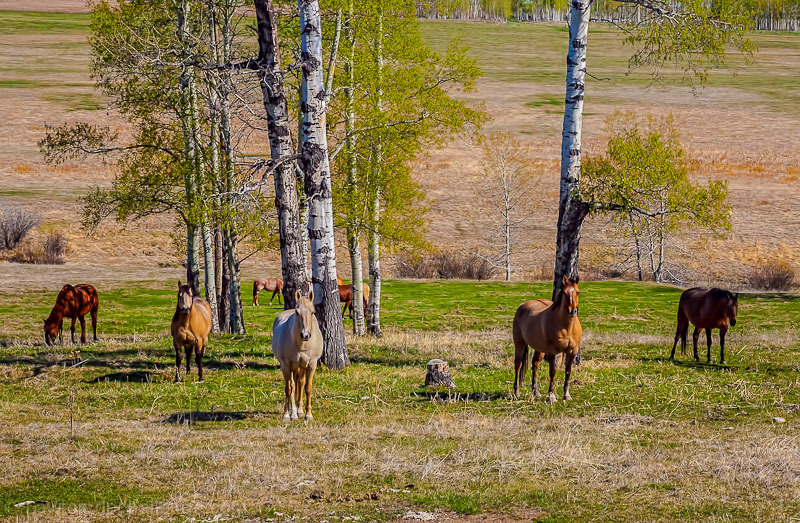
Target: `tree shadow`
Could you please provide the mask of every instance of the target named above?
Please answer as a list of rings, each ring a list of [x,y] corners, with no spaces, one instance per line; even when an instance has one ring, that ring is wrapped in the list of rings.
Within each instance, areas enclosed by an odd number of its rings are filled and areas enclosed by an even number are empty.
[[[278,415],[278,412],[270,411],[257,411],[253,412],[235,411],[189,411],[187,412],[181,412],[172,414],[158,423],[185,425],[192,425],[198,422],[228,422],[244,420],[250,418],[260,415]]]
[[[154,376],[151,372],[145,371],[133,371],[131,372],[120,372],[112,373],[97,377],[91,380],[88,380],[87,383],[120,382],[150,383],[153,381]]]
[[[512,399],[509,394],[502,392],[479,392],[475,391],[470,393],[453,391],[449,395],[447,391],[415,391],[410,394],[413,398],[431,401],[448,402],[483,402]]]
[[[0,365],[29,365],[35,368],[39,374],[48,368],[55,367],[77,367],[139,369],[145,369],[156,370],[174,367],[174,361],[170,363],[153,360],[115,360],[92,358],[77,360],[71,358],[49,359],[41,357],[22,356],[0,359]],[[203,369],[224,370],[241,369],[245,368],[256,370],[275,370],[280,368],[279,364],[273,363],[265,363],[254,361],[246,361],[242,362],[222,361],[203,358]],[[195,367],[194,360],[191,367]]]
[[[644,363],[665,363],[680,367],[695,369],[733,370],[736,370],[738,367],[734,365],[728,364],[723,365],[718,363],[711,363],[709,364],[702,361],[697,361],[693,359],[683,360],[675,359],[671,359],[668,357],[642,357],[637,359]]]

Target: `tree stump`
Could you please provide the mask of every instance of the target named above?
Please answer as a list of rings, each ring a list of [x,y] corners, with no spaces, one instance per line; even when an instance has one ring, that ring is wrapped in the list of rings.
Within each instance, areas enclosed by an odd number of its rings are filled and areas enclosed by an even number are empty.
[[[432,359],[427,364],[427,372],[425,380],[425,387],[445,388],[449,391],[457,386],[451,378],[448,363],[440,359]]]

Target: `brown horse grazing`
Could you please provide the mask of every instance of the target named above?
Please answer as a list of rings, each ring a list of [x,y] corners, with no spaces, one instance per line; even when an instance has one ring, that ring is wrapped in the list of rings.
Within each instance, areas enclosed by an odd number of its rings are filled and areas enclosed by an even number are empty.
[[[189,374],[191,357],[194,352],[198,369],[199,381],[203,381],[202,359],[205,347],[207,346],[209,333],[211,329],[211,308],[208,302],[200,297],[194,296],[190,285],[182,285],[178,280],[178,302],[171,323],[171,331],[173,339],[173,343],[176,353],[176,369],[175,382],[180,382],[181,351],[185,349],[186,361],[186,373]]]
[[[563,289],[555,303],[545,299],[533,300],[524,303],[517,309],[513,323],[513,337],[515,348],[515,371],[514,394],[518,398],[520,385],[523,381],[528,364],[528,346],[534,348],[532,389],[535,397],[540,397],[537,378],[539,366],[544,357],[549,365],[550,382],[548,398],[552,404],[557,400],[554,390],[554,380],[557,364],[557,358],[560,353],[565,355],[564,401],[570,400],[569,383],[573,361],[578,352],[582,334],[582,330],[578,316],[579,291],[578,287],[579,279],[568,280],[565,275]]]
[[[311,407],[312,383],[318,360],[322,354],[323,340],[315,314],[312,289],[308,298],[303,297],[298,289],[295,295],[297,304],[295,309],[280,312],[273,323],[272,342],[273,353],[280,363],[281,371],[285,382],[284,421],[295,420],[304,413],[301,406],[302,395],[305,391],[305,420],[313,419]]]
[[[343,285],[339,283],[338,287],[339,291],[340,303],[344,303],[342,310],[342,317],[344,318],[346,311],[349,311],[349,317],[353,319],[353,308],[352,304],[353,298],[353,289],[352,284]],[[365,315],[367,310],[367,305],[369,297],[369,287],[365,282],[362,286],[362,298]]]
[[[712,329],[719,329],[720,335],[720,364],[726,364],[724,352],[725,337],[729,326],[735,326],[738,312],[738,294],[735,295],[729,291],[716,288],[708,290],[697,287],[686,290],[682,293],[679,302],[676,333],[671,353],[670,360],[674,360],[677,343],[681,338],[681,353],[686,354],[686,340],[690,322],[695,326],[693,338],[694,359],[699,362],[698,347],[698,339],[701,331],[706,330],[707,346],[707,363],[711,364]]]
[[[71,340],[75,345],[75,325],[76,319],[80,319],[81,329],[81,343],[86,344],[85,323],[85,315],[91,313],[93,333],[93,340],[97,341],[96,329],[97,325],[97,315],[99,303],[98,294],[94,286],[83,284],[74,286],[66,284],[59,293],[56,302],[48,318],[44,320],[44,336],[45,344],[49,346],[54,345],[57,335],[63,345],[63,318],[71,318]]]
[[[255,280],[253,286],[253,299],[252,306],[259,306],[258,297],[259,299],[259,294],[262,290],[273,291],[270,300],[270,305],[277,294],[279,304],[282,304],[281,298],[283,290],[283,281],[279,278],[267,278],[260,280]]]

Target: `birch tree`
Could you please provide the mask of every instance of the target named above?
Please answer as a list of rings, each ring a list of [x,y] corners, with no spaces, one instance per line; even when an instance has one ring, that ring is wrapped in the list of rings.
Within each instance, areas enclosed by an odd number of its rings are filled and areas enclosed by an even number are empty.
[[[326,101],[322,64],[322,34],[319,3],[315,0],[298,0],[299,17],[301,33],[302,87],[302,145],[300,165],[304,175],[304,188],[309,208],[308,226],[315,305],[324,343],[321,361],[331,369],[342,369],[349,364],[339,306],[333,223],[332,193],[326,130]]]

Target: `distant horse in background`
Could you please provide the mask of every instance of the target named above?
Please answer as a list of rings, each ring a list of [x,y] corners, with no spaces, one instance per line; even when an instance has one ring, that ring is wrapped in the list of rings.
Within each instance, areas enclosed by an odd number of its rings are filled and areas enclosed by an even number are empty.
[[[340,303],[344,303],[342,310],[342,316],[344,319],[345,312],[349,310],[349,317],[353,319],[353,309],[352,305],[353,297],[353,288],[352,284],[344,284],[343,280],[337,275],[337,279],[340,301]],[[369,298],[369,287],[366,283],[362,283],[362,291],[363,309],[366,316],[367,306]]]
[[[706,330],[707,346],[707,363],[711,364],[712,329],[719,329],[720,335],[720,364],[726,364],[724,352],[725,337],[729,326],[735,326],[738,312],[738,294],[735,295],[729,291],[717,288],[708,289],[696,287],[687,290],[682,293],[679,301],[676,333],[671,353],[670,360],[674,360],[676,347],[679,339],[681,340],[681,355],[686,353],[686,340],[690,323],[695,326],[693,337],[693,348],[695,361],[699,361],[698,348],[698,339],[701,331]]]
[[[563,289],[555,303],[545,299],[533,300],[524,303],[517,309],[513,322],[513,339],[515,347],[515,371],[514,396],[519,397],[519,388],[524,379],[528,363],[529,346],[534,348],[532,388],[535,398],[541,396],[538,390],[538,369],[543,358],[548,361],[550,380],[548,398],[551,403],[555,403],[554,381],[559,353],[565,355],[564,401],[570,400],[569,383],[573,362],[578,352],[582,335],[582,330],[578,316],[579,291],[578,287],[579,279],[569,280],[563,276]]]
[[[81,329],[81,343],[86,344],[85,323],[85,315],[91,313],[93,333],[93,340],[97,341],[96,327],[99,302],[98,293],[92,285],[82,284],[74,286],[67,284],[62,288],[57,297],[56,303],[48,318],[44,320],[44,337],[46,345],[52,346],[57,336],[63,345],[63,318],[71,318],[71,340],[75,345],[75,325],[76,319],[80,319]]]
[[[208,343],[208,337],[211,330],[211,308],[208,302],[200,297],[194,296],[190,285],[182,285],[178,280],[178,302],[171,323],[171,331],[173,339],[173,343],[176,353],[176,369],[175,382],[180,382],[181,353],[183,348],[186,356],[186,373],[189,374],[191,357],[194,353],[198,369],[199,381],[203,381],[202,359],[204,350]]]
[[[280,363],[281,371],[285,382],[284,421],[295,420],[304,413],[301,405],[302,395],[305,391],[305,420],[313,419],[311,408],[312,383],[318,360],[322,354],[323,342],[315,312],[312,289],[308,298],[302,296],[299,290],[295,292],[296,308],[279,313],[273,323],[272,340],[273,353]]]
[[[253,287],[253,299],[252,306],[258,306],[259,304],[258,299],[259,295],[262,290],[272,291],[272,295],[270,298],[270,305],[277,294],[279,304],[282,304],[283,281],[279,278],[267,278],[260,280],[255,280]]]

